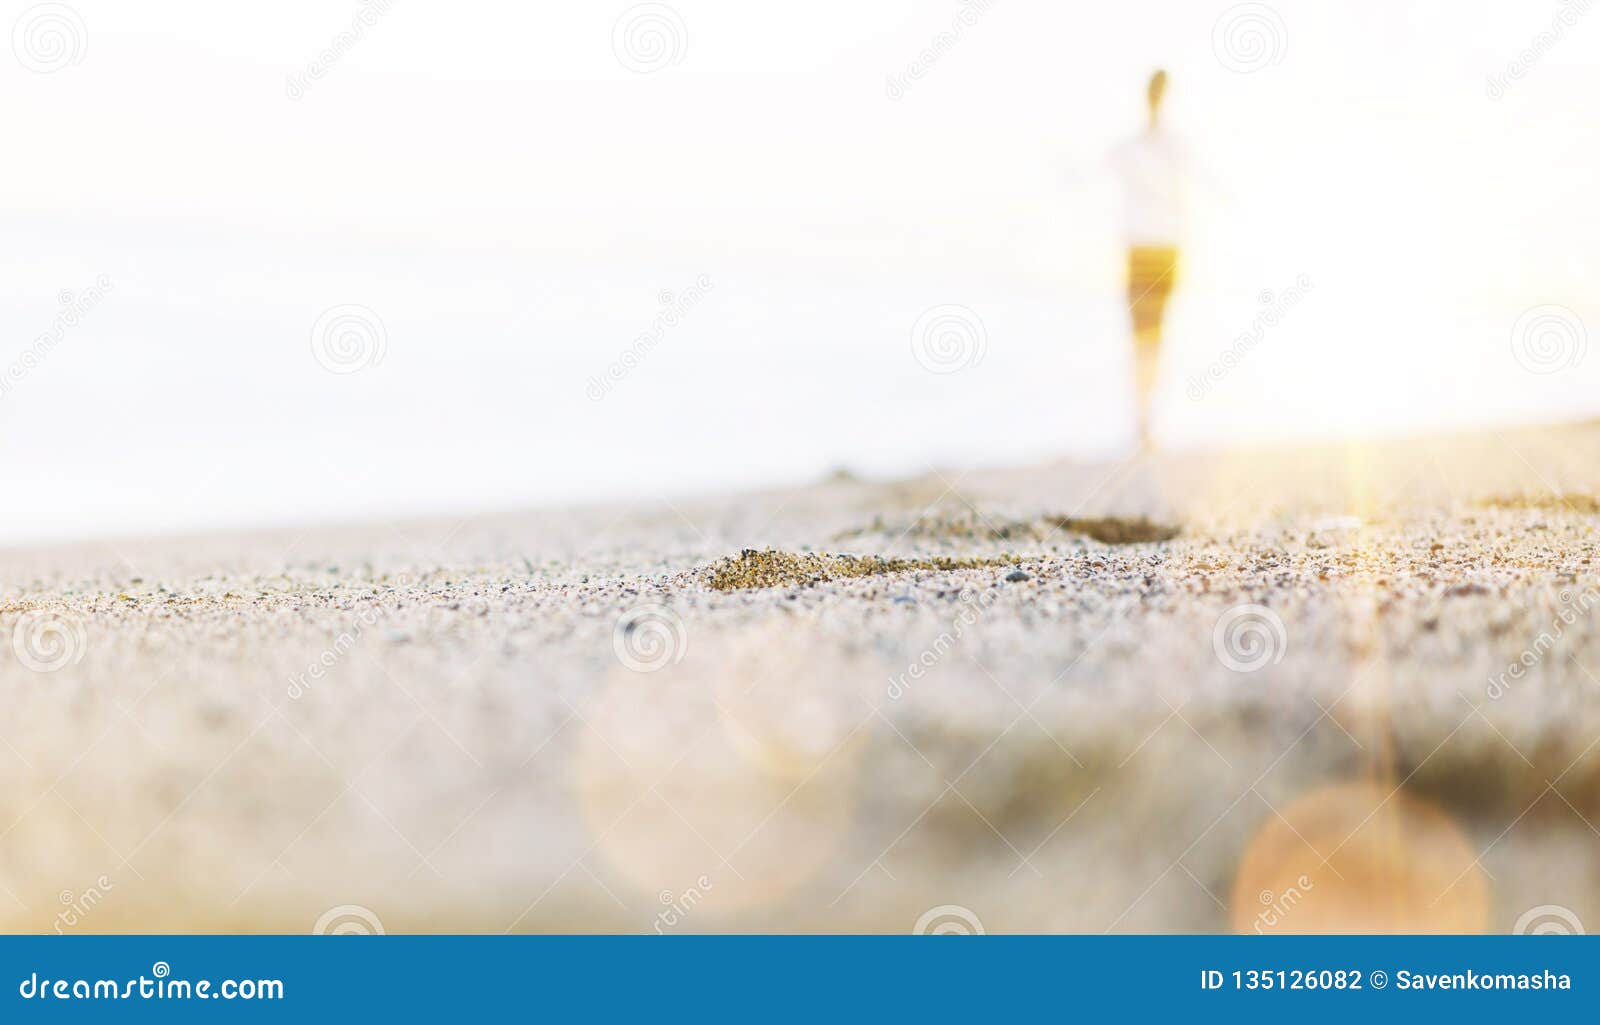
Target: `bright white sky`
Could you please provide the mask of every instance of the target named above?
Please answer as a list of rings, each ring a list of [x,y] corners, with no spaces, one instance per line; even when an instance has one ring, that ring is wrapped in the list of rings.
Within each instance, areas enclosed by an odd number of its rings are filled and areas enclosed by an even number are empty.
[[[677,63],[650,74],[628,70],[613,51],[613,28],[630,4],[394,0],[364,37],[294,101],[284,83],[350,25],[359,4],[300,0],[253,6],[172,0],[74,0],[86,43],[76,63],[42,74],[0,50],[0,122],[12,152],[0,166],[0,218],[8,241],[0,294],[0,367],[49,327],[59,294],[109,276],[114,291],[0,399],[1,539],[312,520],[700,490],[800,479],[840,463],[880,473],[1115,451],[1127,437],[1125,326],[1119,309],[1115,196],[1101,157],[1140,123],[1144,80],[1153,65],[1171,71],[1170,119],[1222,186],[1200,199],[1173,318],[1160,433],[1174,445],[1593,416],[1600,404],[1600,308],[1595,302],[1600,16],[1592,7],[1497,100],[1485,84],[1555,22],[1560,3],[1274,0],[1273,63],[1247,74],[1225,67],[1212,38],[1231,3],[992,0],[958,42],[895,101],[884,88],[962,9],[953,1],[790,4],[673,0],[685,42]],[[329,375],[310,357],[309,332],[323,309],[352,302],[380,312],[389,338],[384,362],[354,375]],[[909,328],[927,307],[959,303],[982,316],[989,351],[978,367],[932,376],[910,357]],[[1588,359],[1558,373],[1530,374],[1513,357],[1511,331],[1523,310],[1551,303],[1571,309],[1590,334]],[[631,374],[597,403],[584,387],[649,326],[662,290],[679,293],[703,274],[715,287]],[[1249,327],[1264,289],[1278,293],[1304,274],[1315,288],[1201,401],[1183,387]],[[14,26],[32,5],[6,0],[0,18]]]

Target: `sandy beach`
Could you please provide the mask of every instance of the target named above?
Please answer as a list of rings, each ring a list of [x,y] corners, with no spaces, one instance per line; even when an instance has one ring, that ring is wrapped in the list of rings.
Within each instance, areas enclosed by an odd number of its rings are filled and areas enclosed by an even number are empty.
[[[1508,932],[1547,905],[1600,924],[1600,629],[1600,427],[1590,425],[1396,441],[1157,455],[1118,465],[1061,464],[873,482],[842,474],[795,490],[613,507],[0,551],[0,766],[0,928],[14,932],[307,931],[345,921],[403,931],[1289,931],[1335,929]]]

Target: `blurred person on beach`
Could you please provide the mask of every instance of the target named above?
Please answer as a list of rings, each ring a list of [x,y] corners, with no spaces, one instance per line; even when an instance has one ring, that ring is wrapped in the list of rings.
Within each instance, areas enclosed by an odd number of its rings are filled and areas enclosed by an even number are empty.
[[[1115,147],[1108,159],[1123,193],[1123,226],[1127,243],[1127,295],[1134,341],[1134,376],[1138,435],[1141,452],[1152,446],[1151,417],[1154,388],[1158,375],[1164,313],[1177,278],[1179,245],[1184,219],[1184,175],[1188,160],[1180,142],[1165,130],[1159,114],[1167,85],[1166,71],[1157,69],[1147,84],[1148,123],[1143,131]]]

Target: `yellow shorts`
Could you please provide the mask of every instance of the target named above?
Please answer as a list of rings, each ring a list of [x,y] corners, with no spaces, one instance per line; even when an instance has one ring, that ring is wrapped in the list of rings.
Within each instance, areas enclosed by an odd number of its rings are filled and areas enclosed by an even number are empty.
[[[1178,250],[1171,246],[1134,246],[1129,249],[1128,266],[1128,300],[1136,338],[1141,339],[1157,339],[1166,303],[1176,282]]]

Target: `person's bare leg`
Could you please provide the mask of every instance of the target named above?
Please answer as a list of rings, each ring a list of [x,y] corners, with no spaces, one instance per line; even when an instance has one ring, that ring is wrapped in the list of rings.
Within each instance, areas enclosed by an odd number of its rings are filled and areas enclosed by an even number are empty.
[[[1134,370],[1139,444],[1141,451],[1148,451],[1152,446],[1152,412],[1154,391],[1159,369],[1160,327],[1156,326],[1135,331],[1135,361]]]
[[[1135,246],[1129,253],[1129,307],[1134,347],[1134,376],[1136,413],[1140,452],[1153,448],[1153,411],[1166,304],[1172,289],[1177,255],[1172,247],[1147,247]]]

